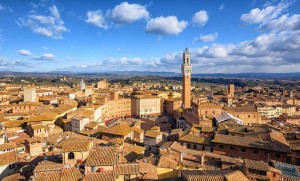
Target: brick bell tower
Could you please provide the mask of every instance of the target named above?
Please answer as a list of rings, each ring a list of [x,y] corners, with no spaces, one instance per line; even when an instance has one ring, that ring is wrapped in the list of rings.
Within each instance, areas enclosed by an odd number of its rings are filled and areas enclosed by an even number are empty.
[[[190,60],[190,53],[187,47],[183,54],[183,63],[181,67],[182,73],[182,107],[185,108],[190,108],[191,106],[191,78],[192,66]]]

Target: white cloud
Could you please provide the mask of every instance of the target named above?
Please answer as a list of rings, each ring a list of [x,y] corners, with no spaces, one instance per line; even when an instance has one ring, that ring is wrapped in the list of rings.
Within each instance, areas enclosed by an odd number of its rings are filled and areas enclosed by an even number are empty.
[[[283,0],[278,3],[279,4],[274,5],[270,2],[266,3],[264,7],[265,8],[260,9],[258,8],[252,9],[249,13],[241,15],[241,20],[246,23],[251,24],[258,24],[258,28],[260,31],[264,31],[269,32],[278,33],[282,31],[295,31],[300,30],[300,16],[299,14],[295,14],[291,15],[287,12],[288,7],[294,2],[292,1],[287,1]]]
[[[225,7],[225,5],[223,4],[219,6],[219,10],[223,10]]]
[[[253,9],[248,13],[244,14],[240,17],[241,21],[242,21],[249,24],[255,24],[267,22],[277,18],[290,6],[291,2],[285,1],[281,1],[281,2],[276,5],[277,6],[268,4],[265,7],[261,9],[257,8]]]
[[[109,14],[114,21],[121,24],[126,24],[134,22],[140,19],[147,19],[149,18],[149,14],[147,10],[146,11],[146,7],[138,4],[130,4],[127,2],[122,2],[122,3],[114,7]]]
[[[33,31],[34,32],[38,34],[39,34],[49,37],[53,37],[53,32],[50,30],[44,27],[37,27],[32,29]]]
[[[147,24],[146,29],[145,27],[146,32],[151,33],[169,35],[177,35],[180,33],[187,27],[188,23],[188,22],[183,20],[179,22],[176,16],[172,16],[164,17],[160,16],[160,17],[150,19],[150,20]]]
[[[214,58],[223,58],[227,57],[227,56],[230,52],[233,47],[232,48],[229,44],[229,46],[225,46],[217,44],[213,44],[215,45],[211,45],[213,46],[209,48],[204,51],[202,55],[203,57]]]
[[[101,28],[106,29],[108,28],[105,18],[101,10],[97,10],[95,11],[88,11],[87,14],[87,20],[86,18],[85,22]]]
[[[262,23],[259,27],[260,30],[269,30],[273,32],[278,32],[286,30],[291,30],[295,31],[296,30],[300,30],[300,15],[298,14],[293,15],[285,14],[276,19]]]
[[[56,6],[53,5],[53,6],[49,8],[51,12],[51,13],[54,17],[54,18],[59,20],[60,18],[60,14]]]
[[[74,65],[70,67],[66,67],[62,70],[78,71],[89,72],[103,71],[101,72],[122,71],[139,71],[144,65],[148,66],[148,62],[146,62],[142,59],[137,57],[135,58],[125,57],[117,58],[111,57],[105,59],[101,61],[89,62],[84,64]]]
[[[50,53],[47,53],[40,56],[36,56],[32,58],[35,60],[42,60],[49,61],[54,60],[55,57],[56,56]]]
[[[234,44],[214,44],[210,46],[205,46],[193,49],[190,49],[194,73],[227,73],[250,72],[299,72],[300,66],[299,58],[300,56],[300,31],[298,18],[299,14],[295,14],[293,15],[289,15],[284,19],[287,21],[279,20],[282,18],[274,19],[278,22],[272,27],[276,27],[277,31],[271,30],[267,33],[261,34],[254,39]],[[148,69],[160,70],[162,71],[171,70],[179,72],[178,65],[182,60],[182,52],[174,52],[176,53],[167,54],[160,58],[156,58],[152,59]],[[283,26],[287,28],[278,28],[279,22],[283,22]],[[199,72],[196,70],[202,70]]]
[[[200,37],[196,39],[196,41],[205,42],[210,42],[215,41],[218,37],[218,33],[217,32],[215,33],[205,35],[201,35]]]
[[[30,29],[35,33],[39,34],[56,39],[61,39],[63,33],[68,31],[68,30],[64,25],[64,23],[60,16],[60,14],[56,6],[54,5],[50,7],[49,6],[48,11],[51,13],[48,15],[40,15],[35,13],[35,11],[31,12],[26,18],[20,18],[15,22],[21,27],[26,27]]]
[[[121,65],[122,64],[139,64],[143,62],[143,60],[139,58],[131,58],[124,57],[120,58]]]
[[[247,14],[243,14],[240,19],[244,22],[250,24],[260,23],[264,21],[266,17],[267,17],[274,11],[275,7],[271,6],[266,8],[265,8],[261,10],[262,9],[257,8],[253,9],[248,13]]]
[[[31,56],[33,54],[28,50],[22,49],[17,52],[21,55],[27,56]]]
[[[192,24],[200,26],[204,26],[207,22],[209,18],[209,17],[206,11],[204,10],[202,10],[198,12],[194,14],[194,15],[191,21],[192,23]]]

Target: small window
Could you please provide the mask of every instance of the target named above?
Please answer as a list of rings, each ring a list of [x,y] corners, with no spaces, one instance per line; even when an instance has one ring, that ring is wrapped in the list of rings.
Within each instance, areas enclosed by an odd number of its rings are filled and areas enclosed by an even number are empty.
[[[258,150],[253,150],[253,154],[258,154]]]
[[[300,159],[296,158],[296,165],[300,166]]]
[[[14,169],[15,168],[15,164],[10,164],[9,167],[9,169]]]
[[[224,146],[223,145],[219,145],[220,150],[221,149],[224,149]]]
[[[124,175],[124,180],[130,180],[130,176],[131,175],[128,174]]]
[[[241,148],[241,152],[246,152],[246,148]]]
[[[291,163],[291,157],[287,157],[286,160],[287,163]]]
[[[96,171],[96,167],[95,166],[91,166],[91,172],[95,172]]]
[[[196,149],[196,145],[194,145],[194,149]]]
[[[280,158],[282,156],[278,153],[276,153],[275,156],[276,158]]]
[[[231,146],[230,149],[231,150],[235,150],[235,147]]]
[[[68,159],[71,160],[73,160],[75,157],[74,153],[72,152],[71,151],[68,155]]]

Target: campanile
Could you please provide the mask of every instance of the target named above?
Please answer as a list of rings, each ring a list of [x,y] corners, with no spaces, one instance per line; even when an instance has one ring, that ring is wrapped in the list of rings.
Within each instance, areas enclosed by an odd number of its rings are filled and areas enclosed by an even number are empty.
[[[191,78],[192,66],[190,60],[190,53],[187,47],[183,54],[183,63],[181,67],[182,73],[182,100],[183,108],[190,108],[191,106]]]

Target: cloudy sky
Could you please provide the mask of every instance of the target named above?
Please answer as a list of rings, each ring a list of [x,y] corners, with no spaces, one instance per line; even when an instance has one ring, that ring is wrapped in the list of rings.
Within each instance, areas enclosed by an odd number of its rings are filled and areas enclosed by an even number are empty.
[[[178,0],[174,1],[160,0],[121,1],[113,0],[92,1],[72,0],[43,0],[39,1],[17,0],[0,0],[0,71],[36,71],[40,72],[55,71],[94,72],[125,71],[153,71],[180,72],[180,65],[182,61],[182,51],[188,46],[192,55],[193,73],[273,72],[300,72],[300,2],[295,0],[234,0],[230,1],[220,0]]]

